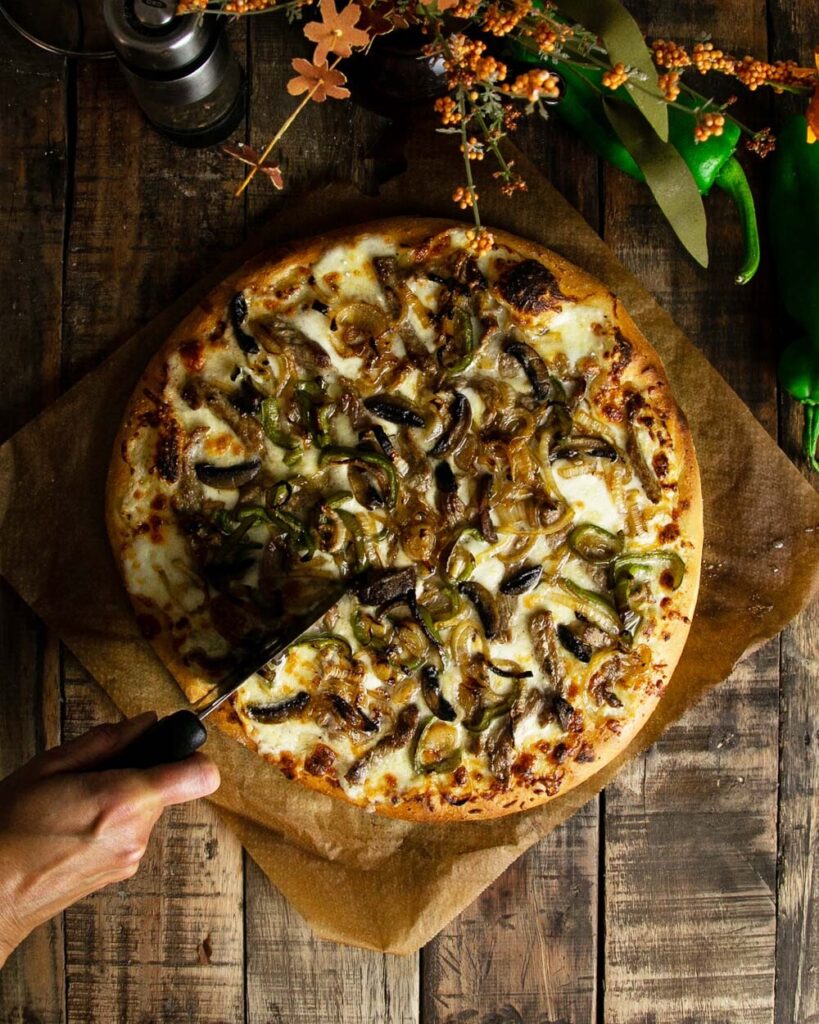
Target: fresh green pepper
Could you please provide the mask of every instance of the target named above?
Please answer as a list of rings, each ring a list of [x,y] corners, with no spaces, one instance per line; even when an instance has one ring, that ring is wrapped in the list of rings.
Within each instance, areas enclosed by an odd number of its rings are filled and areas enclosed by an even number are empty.
[[[467,310],[459,306],[453,310],[453,320],[454,330],[453,341],[458,343],[454,346],[459,353],[451,364],[443,365],[443,350],[439,351],[439,358],[447,373],[453,375],[463,372],[472,362],[476,353],[476,343],[471,315]]]
[[[586,522],[579,524],[572,529],[568,536],[568,544],[570,549],[581,558],[592,563],[608,563],[622,551],[623,545],[623,537],[622,533],[615,535],[594,524]]]
[[[377,651],[385,651],[388,645],[390,629],[387,625],[379,621],[373,616],[363,611],[359,608],[356,608],[351,618],[351,628],[358,643],[363,647],[371,647]]]
[[[616,558],[612,564],[611,572],[614,586],[615,606],[620,615],[623,627],[621,639],[631,645],[643,621],[643,616],[634,606],[633,598],[643,584],[660,578],[669,584],[672,590],[678,589],[684,577],[685,563],[679,555],[671,551],[658,550],[644,553],[627,553]]]
[[[315,634],[307,634],[295,641],[290,646],[291,649],[299,646],[307,646],[317,649],[327,648],[333,646],[341,648],[342,652],[346,655],[351,658],[353,653],[351,645],[347,639],[337,634],[330,632],[322,632]]]
[[[462,758],[462,748],[457,745],[458,733],[454,727],[432,717],[421,725],[413,750],[413,764],[416,771],[421,774],[452,772],[460,763]]]
[[[328,464],[361,463],[379,470],[384,474],[388,483],[387,505],[392,508],[397,501],[398,485],[397,474],[395,468],[388,458],[380,453],[342,446],[332,445],[322,448],[319,458],[319,463],[322,467]]]
[[[715,185],[727,193],[737,207],[745,234],[745,258],[735,280],[739,284],[748,283],[757,271],[760,259],[760,244],[753,196],[742,167],[733,155],[742,133],[734,121],[726,118],[722,134],[697,143],[694,136],[694,116],[679,108],[685,107],[692,111],[702,102],[683,91],[674,104],[668,106],[669,140],[680,154],[690,171],[701,194],[707,196]],[[555,108],[559,116],[601,157],[636,180],[645,181],[644,174],[609,122],[602,103],[603,96],[611,96],[633,105],[631,94],[623,87],[612,91],[602,85],[603,68],[567,64],[544,59],[516,44],[515,55],[526,62],[548,67],[564,80],[564,93]]]
[[[298,450],[299,445],[297,440],[280,427],[280,414],[278,400],[274,397],[270,396],[261,403],[260,412],[260,419],[264,432],[270,441],[288,451]]]
[[[560,587],[566,592],[575,598],[577,602],[577,610],[587,619],[602,630],[610,635],[617,636],[621,630],[621,623],[615,607],[606,596],[598,592],[583,587],[568,578],[562,577],[557,580]]]
[[[819,143],[807,143],[807,120],[801,115],[789,119],[778,136],[773,158],[769,193],[769,225],[780,297],[787,313],[805,332],[804,336],[790,342],[781,355],[779,363],[779,378],[785,390],[805,406],[803,446],[810,467],[819,473],[819,295]]]

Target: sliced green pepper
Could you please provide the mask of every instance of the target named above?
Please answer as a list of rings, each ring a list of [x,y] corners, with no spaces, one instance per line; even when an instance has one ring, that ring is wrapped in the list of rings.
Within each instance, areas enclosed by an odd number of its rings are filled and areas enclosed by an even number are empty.
[[[623,628],[620,638],[628,643],[632,643],[643,622],[643,616],[639,609],[634,607],[633,600],[642,584],[658,579],[666,573],[670,574],[670,588],[675,591],[681,585],[685,571],[685,564],[681,557],[673,551],[659,551],[625,554],[615,559],[612,565],[612,575],[614,586],[615,605],[620,615]]]
[[[589,562],[596,564],[604,564],[610,562],[623,550],[623,533],[615,535],[594,524],[588,523],[580,523],[571,530],[567,540],[569,548],[580,557]]]
[[[270,396],[262,401],[260,409],[260,421],[265,434],[271,442],[289,451],[295,450],[300,447],[298,441],[280,426],[280,413],[278,401],[275,397]]]
[[[620,619],[614,606],[606,596],[598,592],[582,587],[569,578],[561,577],[558,581],[561,588],[577,599],[578,605],[577,609],[582,615],[609,635],[616,636],[621,632],[621,624]]]
[[[457,374],[463,372],[472,362],[475,356],[477,348],[471,314],[464,307],[458,306],[453,311],[454,334],[452,340],[457,341],[460,354],[453,363],[447,365],[443,358],[444,349],[439,350],[439,361],[448,374]]]
[[[290,645],[291,649],[300,646],[308,646],[316,649],[320,649],[332,646],[340,647],[346,655],[352,658],[353,654],[352,647],[348,640],[342,636],[331,632],[320,632],[322,633],[304,635]]]
[[[330,445],[322,449],[319,458],[319,465],[324,466],[330,464],[361,463],[378,469],[384,474],[388,482],[387,505],[393,508],[397,500],[398,488],[397,474],[393,465],[387,457],[377,452],[366,451],[344,446]]]
[[[421,724],[413,751],[413,765],[416,772],[423,774],[452,772],[462,761],[462,748],[457,746],[458,732],[454,727],[433,717]]]
[[[351,617],[351,627],[354,635],[359,644],[365,647],[370,647],[383,653],[387,649],[389,637],[389,627],[357,607]]]

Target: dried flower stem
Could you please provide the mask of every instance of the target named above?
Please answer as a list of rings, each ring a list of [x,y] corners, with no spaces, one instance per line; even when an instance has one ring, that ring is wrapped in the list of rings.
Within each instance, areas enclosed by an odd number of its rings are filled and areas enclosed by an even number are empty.
[[[460,123],[461,145],[464,161],[467,186],[471,201],[471,207],[476,228],[480,229],[481,225],[476,192],[468,152],[468,145],[465,89],[463,85],[458,85],[458,104],[461,117]]]
[[[284,122],[260,156],[258,163],[254,165],[234,194],[238,198],[248,186],[257,172],[264,163],[274,147],[282,138],[298,117],[322,83],[319,79],[314,86],[309,90]],[[339,56],[330,66],[330,70],[335,69],[341,59]]]

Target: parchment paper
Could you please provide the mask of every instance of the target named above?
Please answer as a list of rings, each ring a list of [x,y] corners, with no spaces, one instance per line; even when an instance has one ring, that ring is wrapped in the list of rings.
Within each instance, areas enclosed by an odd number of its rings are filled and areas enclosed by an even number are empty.
[[[699,606],[683,658],[654,715],[627,751],[586,783],[540,809],[491,822],[431,826],[389,821],[291,783],[245,748],[219,734],[211,734],[207,749],[221,766],[223,784],[213,801],[262,869],[322,937],[379,950],[408,953],[421,946],[455,916],[527,848],[571,815],[611,779],[623,763],[654,742],[667,726],[729,674],[738,659],[774,635],[803,608],[819,585],[819,499],[723,380],[569,204],[519,153],[516,158],[530,189],[512,202],[496,198],[492,187],[482,189],[484,220],[551,246],[610,285],[664,359],[674,390],[690,421],[703,475],[706,545]],[[461,173],[455,149],[429,134],[410,143],[409,170],[374,199],[361,197],[352,187],[334,186],[290,204],[265,231],[121,347],[111,357],[0,449],[0,570],[37,613],[55,630],[127,715],[150,707],[164,713],[184,704],[181,692],[138,632],[109,550],[103,523],[103,491],[111,446],[125,403],[152,352],[202,295],[244,259],[263,248],[341,225],[402,212],[452,217],[449,192]]]

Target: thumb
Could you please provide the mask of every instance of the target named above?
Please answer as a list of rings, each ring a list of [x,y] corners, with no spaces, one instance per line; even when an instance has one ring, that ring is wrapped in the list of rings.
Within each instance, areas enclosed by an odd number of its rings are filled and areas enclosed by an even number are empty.
[[[90,769],[123,749],[157,720],[156,712],[148,711],[129,719],[116,723],[106,723],[95,727],[78,737],[43,753],[33,760],[32,766],[39,769],[39,774],[46,775]]]

